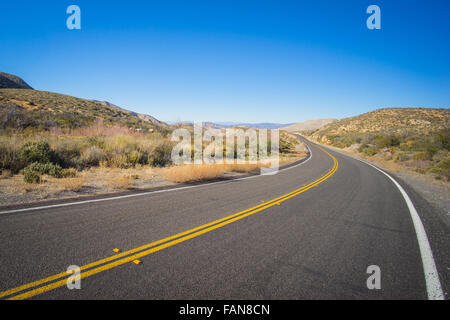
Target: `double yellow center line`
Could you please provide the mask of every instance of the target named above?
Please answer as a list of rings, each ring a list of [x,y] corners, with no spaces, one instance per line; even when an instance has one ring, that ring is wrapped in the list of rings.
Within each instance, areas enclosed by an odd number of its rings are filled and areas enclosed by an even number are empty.
[[[310,189],[320,184],[332,176],[338,170],[338,163],[336,158],[323,149],[318,147],[324,152],[330,156],[333,160],[334,164],[331,170],[325,175],[309,184],[284,195],[248,209],[195,228],[186,231],[148,244],[104,259],[99,260],[81,267],[81,272],[79,279],[85,278],[116,267],[185,241],[194,238],[211,231],[217,229],[271,207],[277,205]],[[29,298],[66,285],[70,275],[64,272],[2,292],[0,292],[0,298],[5,298],[9,300],[20,300]]]

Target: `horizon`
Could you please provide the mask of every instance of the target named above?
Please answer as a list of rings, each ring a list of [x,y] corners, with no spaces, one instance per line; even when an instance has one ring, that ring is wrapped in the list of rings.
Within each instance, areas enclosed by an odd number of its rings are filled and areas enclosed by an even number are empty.
[[[398,107],[449,108],[450,64],[447,32],[450,28],[446,13],[450,7],[447,1],[435,1],[431,7],[423,3],[377,1],[382,13],[381,30],[368,30],[366,25],[368,1],[350,1],[338,4],[330,1],[314,3],[240,3],[237,11],[235,3],[139,3],[139,11],[130,1],[127,6],[103,1],[90,2],[83,0],[76,3],[81,9],[81,30],[68,30],[65,25],[67,3],[55,4],[51,2],[30,3],[21,1],[6,4],[0,14],[1,40],[5,49],[0,52],[0,70],[20,76],[35,89],[60,93],[91,100],[107,101],[136,112],[150,115],[164,122],[187,121],[253,123],[276,123],[287,124],[326,118],[342,119],[383,108]]]

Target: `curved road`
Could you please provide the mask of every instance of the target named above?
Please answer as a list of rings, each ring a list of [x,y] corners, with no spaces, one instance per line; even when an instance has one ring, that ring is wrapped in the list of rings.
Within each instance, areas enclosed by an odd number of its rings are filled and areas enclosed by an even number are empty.
[[[110,200],[13,212],[0,211],[0,298],[33,299],[428,299],[421,253],[410,211],[399,190],[389,178],[374,168],[357,160],[307,142],[313,155],[308,161],[272,176],[261,176]],[[448,229],[438,218],[433,208],[407,186],[403,186],[412,200],[423,222],[430,241],[444,296],[448,286]],[[83,266],[81,290],[67,290],[65,270],[72,265]],[[381,290],[367,289],[367,267],[378,265],[381,271]],[[120,253],[112,252],[119,247]]]

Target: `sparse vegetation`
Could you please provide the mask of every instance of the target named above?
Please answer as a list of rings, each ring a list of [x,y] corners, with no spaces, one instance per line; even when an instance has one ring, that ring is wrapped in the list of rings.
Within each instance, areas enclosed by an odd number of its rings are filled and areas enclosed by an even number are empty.
[[[132,189],[138,186],[150,186],[152,179],[145,173],[152,168],[164,168],[164,177],[173,182],[197,181],[218,178],[226,172],[243,173],[258,169],[258,165],[216,165],[172,167],[171,154],[174,144],[170,139],[170,127],[141,119],[128,112],[112,107],[107,104],[53,93],[24,89],[0,89],[0,167],[2,182],[7,190],[27,194],[48,191],[51,195],[61,191],[80,192],[92,189],[92,169],[100,172],[97,176],[99,187],[104,192]],[[298,140],[290,134],[281,133],[280,150],[284,161],[293,161],[301,154],[295,150]],[[247,160],[250,154],[246,151],[245,156]],[[117,170],[117,174],[112,174],[111,170]],[[235,146],[235,158],[238,153]],[[15,186],[9,189],[8,184]]]
[[[132,130],[137,130],[141,132],[149,132],[158,131],[164,133],[168,132],[167,128],[152,123],[136,117],[129,113],[119,109],[107,106],[101,103],[60,94],[48,92],[26,89],[0,89],[0,129],[6,131],[10,131],[38,129],[38,131],[49,131],[57,129],[62,131],[68,133],[72,130],[89,127],[95,124],[98,118],[102,118],[106,126],[118,126]]]
[[[393,108],[391,109],[381,109],[358,116],[337,121],[308,134],[314,140],[341,148],[349,148],[355,146],[359,153],[366,156],[399,163],[420,173],[433,175],[447,181],[450,179],[450,171],[447,160],[450,156],[450,109]]]

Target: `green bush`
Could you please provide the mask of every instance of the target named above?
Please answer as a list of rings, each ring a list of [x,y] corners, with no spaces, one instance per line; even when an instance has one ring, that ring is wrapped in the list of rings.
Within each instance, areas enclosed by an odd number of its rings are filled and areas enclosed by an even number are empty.
[[[59,159],[58,163],[65,167],[70,167],[74,166],[79,162],[81,151],[82,145],[76,141],[71,141],[63,140],[56,143],[55,153],[57,159]]]
[[[77,170],[73,168],[68,168],[70,169],[63,169],[61,172],[61,178],[70,178],[68,177],[72,178],[76,176],[77,172]]]
[[[428,159],[428,156],[426,152],[418,152],[414,154],[413,155],[413,159],[416,160],[424,160]]]
[[[380,149],[395,146],[399,145],[400,143],[399,139],[394,136],[383,136],[377,135],[375,138],[375,143],[378,149]]]
[[[44,164],[42,163],[34,162],[24,169],[25,173],[25,170],[35,172],[41,175],[45,174],[58,178],[63,178],[63,173],[62,175],[63,170],[60,166],[49,162]]]
[[[450,151],[450,130],[442,130],[435,134],[434,139],[437,144],[439,144],[439,147]]]
[[[105,160],[105,154],[103,150],[96,146],[92,146],[84,151],[80,159],[80,163],[82,167],[86,167],[97,166],[103,161]]]
[[[156,146],[151,155],[149,157],[149,163],[153,166],[159,167],[163,167],[171,164],[172,163],[171,158],[172,148],[172,144],[167,142],[163,142]]]
[[[363,152],[364,154],[368,156],[372,156],[376,154],[377,152],[376,148],[372,147],[368,147],[364,149]]]
[[[20,150],[20,158],[24,161],[25,165],[28,165],[35,162],[42,163],[56,162],[56,156],[54,152],[50,148],[49,144],[43,140],[38,142],[27,142]]]
[[[445,172],[449,172],[450,170],[450,158],[449,156],[439,162],[437,166],[438,167],[444,170]]]
[[[23,170],[24,176],[24,181],[27,183],[33,184],[36,183],[40,183],[41,181],[41,176],[38,172],[34,171],[27,167]]]
[[[435,167],[430,167],[427,171],[430,173],[440,174],[445,173],[445,169],[444,171],[442,168],[434,166]]]
[[[439,150],[436,146],[432,145],[428,145],[426,149],[427,158],[428,160],[432,160],[433,157]]]

